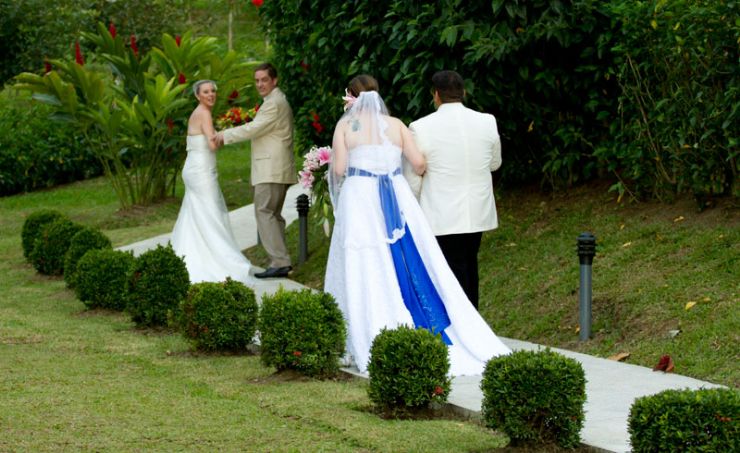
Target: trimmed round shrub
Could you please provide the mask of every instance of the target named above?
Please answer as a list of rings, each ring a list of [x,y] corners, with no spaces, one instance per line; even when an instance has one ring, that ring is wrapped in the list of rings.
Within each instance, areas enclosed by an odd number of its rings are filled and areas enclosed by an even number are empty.
[[[87,251],[95,249],[108,249],[112,247],[110,239],[99,230],[91,227],[84,227],[73,236],[71,240],[70,245],[65,255],[64,264],[64,279],[68,287],[73,288],[75,285],[77,266],[78,262]]]
[[[134,256],[129,252],[118,251],[108,248],[88,250],[80,259],[77,264],[77,269],[75,292],[78,299],[84,303],[87,308],[104,308],[122,311],[126,306],[126,284],[128,276],[134,262]]]
[[[72,237],[84,227],[65,218],[61,218],[49,223],[45,224],[40,234],[35,241],[33,250],[30,257],[32,263],[36,270],[42,274],[49,275],[61,275],[63,272],[65,255],[70,245]]]
[[[450,364],[447,347],[439,335],[435,335],[425,329],[418,329],[406,326],[401,326],[395,329],[384,329],[374,338],[371,348],[368,369],[369,379],[368,394],[371,401],[390,416],[404,416],[414,411],[428,407],[430,403],[445,403],[452,387],[448,375]]]
[[[188,271],[182,258],[176,255],[170,244],[166,246],[158,245],[156,249],[150,250],[137,257],[127,280],[127,310],[136,324],[140,326],[162,326],[167,324],[168,316],[176,314],[181,302],[187,294],[190,284]]]
[[[740,390],[727,388],[670,390],[636,399],[631,408],[628,420],[628,429],[633,452],[725,452],[740,451]]]
[[[517,351],[509,355],[493,358],[486,365],[481,386],[483,394],[482,412],[486,426],[505,432],[511,439],[512,444],[556,444],[564,448],[574,448],[580,444],[580,433],[584,420],[585,386],[586,380],[582,366],[577,361],[546,349],[541,351]]]
[[[263,295],[259,325],[261,345],[261,360],[265,365],[276,367],[278,371],[293,369],[310,376],[332,376],[339,370],[339,358],[344,352],[346,330],[343,317],[333,297],[329,293],[315,292],[307,289],[300,291],[286,291],[281,288],[273,295]]]
[[[196,349],[212,351],[221,350],[244,350],[252,341],[256,332],[258,313],[258,307],[254,291],[240,282],[228,279],[224,282],[218,283],[208,282],[198,283],[191,286],[188,292],[187,297],[181,304],[181,309],[176,323],[185,337],[189,339]]]
[[[34,247],[36,239],[41,235],[42,230],[45,225],[61,218],[66,218],[66,216],[60,212],[55,210],[41,210],[33,213],[28,216],[23,224],[21,236],[24,257],[31,263],[30,257]]]

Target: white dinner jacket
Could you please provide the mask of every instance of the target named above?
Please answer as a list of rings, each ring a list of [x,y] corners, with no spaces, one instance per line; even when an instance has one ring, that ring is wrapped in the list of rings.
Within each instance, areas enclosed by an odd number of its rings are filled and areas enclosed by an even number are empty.
[[[498,228],[498,222],[492,183],[492,172],[501,166],[501,144],[494,115],[477,112],[466,107],[461,103],[445,103],[440,105],[437,111],[411,123],[410,127],[417,144],[427,160],[427,169],[421,180],[418,196],[420,204],[435,236],[479,232]]]

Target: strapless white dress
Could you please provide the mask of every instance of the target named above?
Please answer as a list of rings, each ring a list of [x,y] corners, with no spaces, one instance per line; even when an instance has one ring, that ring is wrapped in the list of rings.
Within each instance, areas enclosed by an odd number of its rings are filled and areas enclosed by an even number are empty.
[[[187,155],[182,172],[185,188],[184,198],[171,237],[171,243],[176,254],[183,257],[192,283],[224,281],[228,277],[249,285],[255,282],[254,277],[250,276],[251,264],[242,253],[235,240],[230,223],[228,211],[219,185],[215,153],[208,148],[208,138],[204,135],[187,136]]]
[[[441,303],[434,307],[447,314],[449,324],[443,331],[448,340],[451,366],[450,375],[482,375],[486,361],[493,357],[511,353],[510,349],[498,338],[470,302],[448,265],[432,231],[407,182],[398,170],[401,165],[401,149],[394,145],[363,145],[349,150],[349,175],[344,181],[339,195],[325,278],[325,291],[333,295],[344,315],[348,326],[347,348],[359,370],[365,373],[370,357],[370,350],[373,339],[384,328],[394,328],[401,325],[418,326],[407,305],[409,299],[421,300],[421,311],[427,310],[431,292],[436,292]],[[383,195],[393,191],[404,232],[397,230],[389,236],[384,208],[379,190],[379,183],[388,188]],[[393,244],[402,240],[399,235],[410,239],[401,247],[393,251]],[[418,284],[423,273],[428,275],[427,284]],[[399,272],[399,263],[408,270]],[[399,283],[400,279],[412,284]]]

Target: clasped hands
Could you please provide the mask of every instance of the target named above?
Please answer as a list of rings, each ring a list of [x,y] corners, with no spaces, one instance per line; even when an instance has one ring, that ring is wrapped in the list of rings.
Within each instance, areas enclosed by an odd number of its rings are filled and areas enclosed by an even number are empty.
[[[218,132],[210,138],[210,140],[216,149],[220,148],[224,145],[224,141],[223,132]]]

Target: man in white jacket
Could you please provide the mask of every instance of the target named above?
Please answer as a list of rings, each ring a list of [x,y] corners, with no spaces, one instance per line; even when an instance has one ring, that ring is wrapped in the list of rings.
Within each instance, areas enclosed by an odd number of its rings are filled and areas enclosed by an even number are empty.
[[[419,198],[420,204],[438,241],[447,261],[472,304],[478,309],[478,262],[477,258],[483,231],[492,230],[498,227],[491,173],[501,166],[501,146],[496,121],[493,115],[477,112],[465,107],[462,102],[465,94],[463,79],[456,71],[439,71],[432,78],[434,101],[437,111],[410,124],[410,128],[420,149],[427,158],[427,169],[420,183],[410,181]]]

